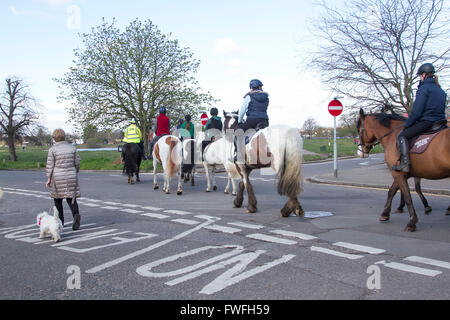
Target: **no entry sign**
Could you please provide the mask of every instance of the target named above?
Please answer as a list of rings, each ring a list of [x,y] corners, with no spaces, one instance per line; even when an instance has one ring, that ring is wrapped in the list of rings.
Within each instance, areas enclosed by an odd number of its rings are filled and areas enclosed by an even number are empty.
[[[208,120],[208,117],[206,113],[203,113],[200,118],[201,118],[201,123],[204,127],[205,126]]]
[[[335,117],[341,114],[343,110],[343,106],[341,102],[339,100],[335,99],[331,101],[328,106],[328,110],[331,115]]]

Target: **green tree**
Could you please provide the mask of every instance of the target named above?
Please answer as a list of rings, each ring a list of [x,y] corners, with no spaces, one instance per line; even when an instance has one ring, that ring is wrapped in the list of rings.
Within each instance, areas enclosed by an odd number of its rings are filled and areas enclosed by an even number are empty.
[[[91,125],[101,128],[124,128],[133,117],[135,119],[144,136],[152,127],[152,120],[156,117],[159,107],[163,106],[167,108],[167,114],[173,121],[188,112],[193,116],[197,115],[203,104],[215,101],[210,94],[201,92],[194,75],[200,63],[187,48],[180,47],[178,41],[171,39],[171,34],[165,35],[149,20],[142,22],[136,19],[122,31],[116,28],[114,19],[110,24],[104,21],[100,26],[93,28],[91,33],[81,35],[84,48],[74,50],[75,54],[74,66],[61,78],[56,80],[61,91],[60,100],[68,100],[72,103],[68,111],[73,123],[85,127]],[[147,150],[148,139],[144,140]]]

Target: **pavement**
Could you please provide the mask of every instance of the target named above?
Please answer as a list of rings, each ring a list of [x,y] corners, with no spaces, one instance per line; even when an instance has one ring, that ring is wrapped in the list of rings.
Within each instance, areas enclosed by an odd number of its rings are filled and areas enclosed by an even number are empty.
[[[315,183],[320,183],[338,185],[347,185],[361,187],[389,189],[393,181],[390,171],[385,163],[381,164],[378,164],[344,170],[339,170],[336,178],[333,173],[315,176],[307,179],[309,181]],[[421,182],[422,192],[425,193],[443,195],[450,195],[450,178],[438,180],[432,180],[422,179]],[[414,179],[409,179],[408,181],[411,191],[414,191]]]

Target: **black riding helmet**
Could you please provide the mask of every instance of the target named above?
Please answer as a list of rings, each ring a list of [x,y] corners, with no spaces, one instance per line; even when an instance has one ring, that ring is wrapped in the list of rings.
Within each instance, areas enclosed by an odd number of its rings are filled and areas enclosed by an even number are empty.
[[[420,66],[417,72],[417,75],[422,75],[420,74],[426,73],[428,75],[433,75],[435,73],[435,69],[433,65],[430,63],[425,63]]]
[[[213,116],[217,116],[218,114],[218,109],[214,107],[212,109],[211,107],[210,114]]]
[[[185,120],[187,121],[191,121],[191,116],[189,115],[185,115]]]
[[[263,84],[260,80],[256,79],[252,79],[249,84],[250,89],[258,89],[258,88],[263,86]]]

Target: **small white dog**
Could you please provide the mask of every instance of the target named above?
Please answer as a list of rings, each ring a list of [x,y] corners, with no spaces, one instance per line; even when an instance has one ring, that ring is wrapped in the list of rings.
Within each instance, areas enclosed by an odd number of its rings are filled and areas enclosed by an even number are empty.
[[[59,242],[61,239],[61,235],[63,228],[62,223],[58,216],[58,212],[55,206],[53,209],[53,216],[50,215],[45,211],[41,213],[37,216],[37,224],[40,228],[40,239],[44,238],[46,233],[50,234],[55,242]]]

